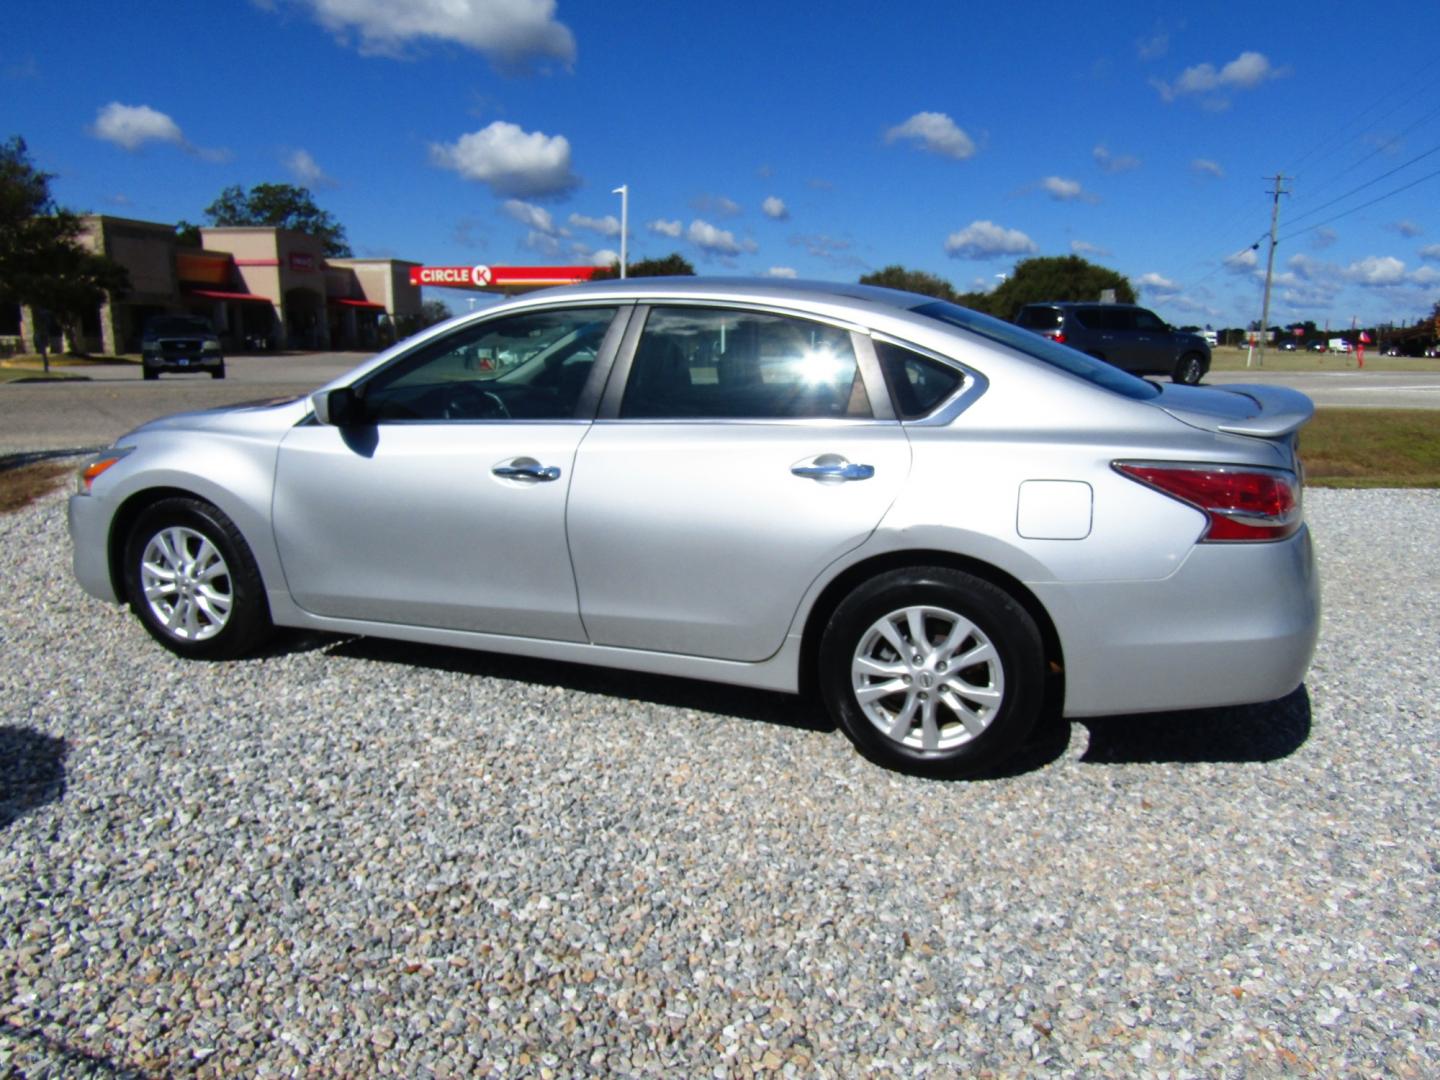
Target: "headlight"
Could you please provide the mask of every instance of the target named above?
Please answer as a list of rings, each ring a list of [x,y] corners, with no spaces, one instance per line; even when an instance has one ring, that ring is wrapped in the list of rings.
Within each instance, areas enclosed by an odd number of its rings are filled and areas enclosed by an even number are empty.
[[[76,475],[76,492],[81,495],[89,495],[96,479],[132,452],[134,448],[117,448],[108,450],[82,468]]]
[[[202,352],[213,352],[217,353],[221,351],[220,343],[216,340],[207,340],[202,343]]]

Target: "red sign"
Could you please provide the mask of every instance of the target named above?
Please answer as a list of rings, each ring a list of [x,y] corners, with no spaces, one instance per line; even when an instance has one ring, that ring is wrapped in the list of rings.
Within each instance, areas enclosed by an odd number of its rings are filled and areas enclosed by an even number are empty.
[[[591,279],[598,268],[591,266],[506,267],[478,264],[474,266],[433,266],[411,267],[410,272],[410,284],[457,288],[498,289],[518,289],[580,283]]]
[[[313,272],[316,268],[314,256],[307,253],[294,252],[289,255],[289,267],[292,271],[307,272]]]

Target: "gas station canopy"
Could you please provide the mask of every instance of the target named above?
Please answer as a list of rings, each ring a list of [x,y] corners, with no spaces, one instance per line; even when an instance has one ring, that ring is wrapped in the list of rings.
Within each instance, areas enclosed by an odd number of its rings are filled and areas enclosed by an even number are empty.
[[[410,283],[416,285],[512,293],[553,286],[581,283],[591,280],[599,268],[592,266],[546,266],[510,267],[479,264],[472,266],[420,266],[410,268]]]

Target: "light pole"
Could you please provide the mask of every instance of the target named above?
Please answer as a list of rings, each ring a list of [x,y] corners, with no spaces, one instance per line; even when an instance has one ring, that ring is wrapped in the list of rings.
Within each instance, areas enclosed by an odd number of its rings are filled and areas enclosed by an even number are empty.
[[[619,278],[624,279],[627,275],[627,248],[628,226],[628,185],[622,185],[611,192],[621,195],[622,203],[619,272]]]

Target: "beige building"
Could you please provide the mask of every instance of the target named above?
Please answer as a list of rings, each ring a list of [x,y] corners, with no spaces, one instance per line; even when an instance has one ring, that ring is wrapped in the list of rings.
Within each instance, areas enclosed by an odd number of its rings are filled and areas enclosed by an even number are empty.
[[[174,226],[102,215],[86,216],[83,242],[127,268],[131,285],[129,293],[82,320],[83,350],[111,354],[138,352],[145,321],[154,314],[187,312],[208,317],[228,351],[256,348],[323,349],[372,349],[402,336],[421,315],[420,287],[410,283],[410,269],[420,264],[394,259],[325,258],[320,240],[307,234],[267,227],[204,227],[199,248],[177,243]],[[21,311],[20,328],[23,351],[34,351],[35,316],[28,308]]]

